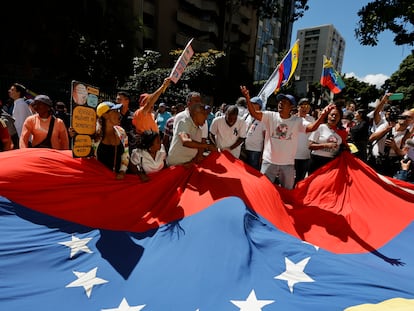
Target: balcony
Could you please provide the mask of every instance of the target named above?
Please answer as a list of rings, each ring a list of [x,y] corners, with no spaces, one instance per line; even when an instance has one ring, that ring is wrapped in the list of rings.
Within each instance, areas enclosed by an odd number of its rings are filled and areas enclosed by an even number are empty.
[[[180,11],[178,11],[177,14],[177,20],[182,23],[194,29],[198,30],[202,32],[207,32],[214,33],[217,37],[218,35],[218,27],[214,22],[204,21],[203,21],[196,17],[188,13]]]
[[[187,3],[191,4],[199,9],[206,11],[214,12],[217,15],[221,14],[220,13],[219,8],[216,1],[200,0],[186,0]]]
[[[217,48],[213,43],[206,41],[202,41],[195,39],[194,39],[191,44],[195,53],[203,52],[207,51],[211,49],[217,49]],[[190,37],[182,33],[177,33],[176,36],[176,41],[177,45],[184,47],[188,42],[190,38]]]

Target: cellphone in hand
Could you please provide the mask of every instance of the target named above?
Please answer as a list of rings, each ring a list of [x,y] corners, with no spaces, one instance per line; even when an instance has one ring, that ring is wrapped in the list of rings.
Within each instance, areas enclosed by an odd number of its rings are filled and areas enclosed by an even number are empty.
[[[388,99],[391,101],[398,100],[402,100],[404,98],[404,94],[402,93],[394,93],[390,95]]]

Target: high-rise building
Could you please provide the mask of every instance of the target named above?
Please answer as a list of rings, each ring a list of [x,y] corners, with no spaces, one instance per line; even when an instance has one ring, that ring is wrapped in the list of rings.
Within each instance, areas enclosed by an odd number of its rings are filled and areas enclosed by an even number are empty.
[[[139,0],[133,2],[135,13],[140,16],[141,30],[137,35],[140,49],[153,49],[159,51],[162,55],[162,61],[166,66],[170,60],[168,54],[170,50],[184,47],[190,38],[194,38],[192,46],[196,52],[203,52],[210,49],[223,50],[228,54],[229,60],[228,67],[232,75],[240,77],[237,68],[245,67],[254,81],[267,79],[277,65],[278,56],[281,51],[288,50],[291,37],[292,27],[291,17],[294,12],[294,0],[279,0],[282,18],[274,18],[258,19],[256,10],[250,5],[237,5],[234,1],[212,0],[171,0],[167,1],[155,0]]]
[[[257,24],[256,11],[250,6],[233,6],[233,2],[214,0],[171,0],[167,1],[155,0],[140,0],[133,1],[135,11],[142,24],[137,38],[141,49],[151,49],[160,51],[162,64],[169,65],[169,52],[174,49],[183,48],[190,38],[194,38],[192,45],[196,52],[204,52],[210,49],[222,50],[232,54],[242,54],[246,56],[244,60],[251,73],[253,69],[253,56],[255,48]]]
[[[320,81],[323,68],[323,54],[332,59],[332,63],[335,69],[340,73],[341,71],[344,58],[345,48],[345,40],[332,24],[324,25],[301,29],[297,30],[297,37],[300,41],[299,58],[298,65],[295,73],[296,79],[296,90],[298,95],[305,96],[308,90],[308,85]]]
[[[257,29],[257,35],[254,70],[254,81],[263,81],[269,78],[281,59],[280,54],[281,53],[289,50],[292,33],[292,18],[295,9],[293,0],[279,0],[280,9],[280,13],[279,17],[265,18],[259,19]]]

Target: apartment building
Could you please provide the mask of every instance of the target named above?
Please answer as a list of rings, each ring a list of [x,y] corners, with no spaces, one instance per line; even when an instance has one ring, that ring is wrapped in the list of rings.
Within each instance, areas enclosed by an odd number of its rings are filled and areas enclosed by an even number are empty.
[[[300,41],[299,59],[298,66],[295,73],[296,83],[295,82],[297,94],[306,95],[308,87],[308,85],[320,81],[323,68],[323,55],[325,55],[329,58],[331,58],[334,68],[339,72],[341,72],[345,50],[345,40],[332,24],[327,25],[323,25],[307,28],[297,30],[297,37]]]

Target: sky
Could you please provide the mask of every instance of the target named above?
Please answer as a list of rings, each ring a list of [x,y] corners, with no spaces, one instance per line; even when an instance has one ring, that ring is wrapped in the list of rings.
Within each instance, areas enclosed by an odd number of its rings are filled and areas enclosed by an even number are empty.
[[[393,33],[387,31],[380,34],[378,45],[374,47],[368,46],[362,46],[356,38],[355,40],[354,30],[357,26],[359,19],[357,13],[363,6],[372,1],[360,0],[350,0],[346,1],[342,0],[308,0],[309,10],[305,11],[305,15],[293,24],[292,43],[296,40],[297,30],[327,24],[332,24],[345,40],[346,44],[345,51],[344,60],[341,73],[348,77],[352,76],[360,80],[380,87],[386,79],[399,69],[400,63],[411,53],[411,49],[408,45],[402,46],[396,46],[393,41]]]

